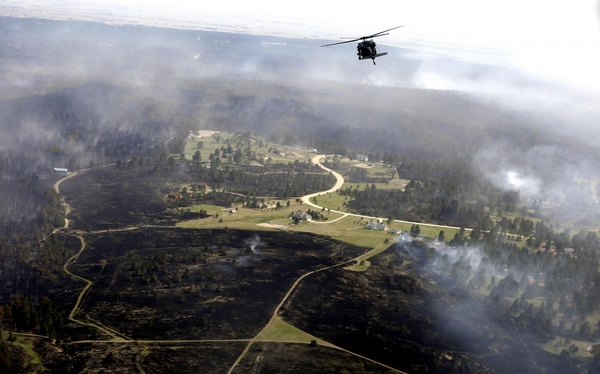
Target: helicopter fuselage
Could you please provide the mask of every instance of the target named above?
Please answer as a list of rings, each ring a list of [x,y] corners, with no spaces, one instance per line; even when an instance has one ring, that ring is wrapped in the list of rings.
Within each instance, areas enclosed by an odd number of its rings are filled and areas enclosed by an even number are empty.
[[[376,43],[372,40],[365,40],[365,41],[358,43],[357,48],[358,53],[357,53],[359,60],[368,59],[370,59],[377,54],[376,45]]]
[[[393,28],[379,32],[369,36],[365,36],[358,38],[336,43],[322,45],[322,47],[325,47],[342,44],[363,40],[357,44],[357,54],[359,60],[371,59],[375,65],[375,58],[387,55],[386,51],[382,53],[377,53],[376,44],[372,39],[373,38],[388,35],[389,31],[397,29],[404,26],[398,26]]]
[[[367,40],[360,42],[357,46],[357,54],[359,60],[371,59],[375,65],[375,58],[387,55],[387,52],[377,54],[376,43],[372,40]]]

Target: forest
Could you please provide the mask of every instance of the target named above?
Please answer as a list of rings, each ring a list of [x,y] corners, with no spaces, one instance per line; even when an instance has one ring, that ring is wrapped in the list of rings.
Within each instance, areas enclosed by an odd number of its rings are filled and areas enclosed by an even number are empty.
[[[462,92],[324,82],[273,81],[260,74],[210,70],[212,61],[206,56],[193,61],[188,56],[197,35],[190,31],[121,26],[119,34],[107,25],[48,21],[38,22],[0,17],[0,75],[5,83],[0,88],[0,323],[1,327],[39,334],[60,340],[64,319],[45,293],[51,284],[67,278],[63,265],[70,258],[68,238],[51,232],[65,225],[65,212],[53,183],[61,178],[52,169],[67,168],[70,172],[114,166],[123,176],[136,173],[210,184],[214,191],[181,190],[183,198],[171,204],[182,211],[193,203],[228,207],[237,202],[257,210],[267,197],[293,200],[305,194],[329,189],[336,179],[305,160],[278,163],[274,145],[310,149],[355,159],[359,153],[396,171],[407,182],[405,190],[385,190],[374,185],[388,181],[332,160],[323,164],[345,175],[350,183],[368,183],[363,189],[349,185],[337,191],[349,212],[417,222],[445,224],[464,228],[455,236],[447,239],[442,231],[432,243],[420,241],[416,224],[412,244],[399,245],[401,260],[442,284],[447,294],[473,306],[475,321],[485,317],[504,332],[517,333],[542,345],[558,338],[556,360],[560,370],[580,368],[600,370],[598,355],[591,364],[577,356],[578,342],[591,343],[600,338],[600,326],[595,321],[600,310],[597,229],[600,219],[597,202],[600,152],[596,145],[552,131],[545,123],[547,117],[513,111],[493,102]],[[191,160],[184,155],[188,133],[206,129],[232,133],[234,138],[202,160],[200,141]],[[201,46],[236,64],[253,49],[227,34],[200,34],[218,42]],[[129,264],[128,276],[139,281],[150,280],[165,261],[159,257]],[[289,63],[298,56],[283,53],[269,63],[278,72],[302,68],[301,62]],[[528,181],[535,180],[535,189],[503,183],[499,177],[516,170]],[[13,370],[7,346],[0,338],[0,369]],[[398,289],[413,292],[418,281],[403,279]],[[492,345],[495,336],[491,328],[483,338]],[[187,256],[185,262],[195,264],[206,258]],[[316,219],[321,218],[318,211],[308,211]]]
[[[400,246],[401,252],[409,258],[416,261],[422,270],[437,279],[452,293],[470,307],[464,309],[465,318],[480,322],[482,326],[496,326],[506,333],[519,333],[541,344],[558,338],[556,346],[560,352],[554,363],[559,370],[574,370],[578,364],[575,355],[582,345],[571,344],[575,341],[593,343],[600,337],[600,325],[592,324],[589,318],[600,311],[600,300],[598,296],[599,273],[597,268],[599,240],[595,232],[580,233],[571,237],[549,232],[537,234],[547,238],[546,245],[554,250],[543,250],[539,247],[522,247],[498,239],[502,230],[498,224],[490,232],[476,237],[472,234],[469,239],[460,233],[449,242],[438,242],[429,247],[421,242],[405,243]],[[485,334],[485,339],[492,341],[501,335],[491,327]],[[587,367],[592,371],[600,368],[596,357],[594,363]],[[563,246],[573,248],[567,254]],[[560,244],[557,236],[567,241]]]

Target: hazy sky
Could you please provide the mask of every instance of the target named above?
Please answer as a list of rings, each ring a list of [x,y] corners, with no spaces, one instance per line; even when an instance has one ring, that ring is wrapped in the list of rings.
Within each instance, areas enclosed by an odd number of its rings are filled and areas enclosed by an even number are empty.
[[[245,31],[298,37],[332,39],[344,36],[358,37],[401,25],[405,27],[377,40],[379,43],[401,46],[423,51],[433,51],[471,60],[514,65],[547,79],[562,81],[578,87],[600,91],[600,1],[596,0],[512,0],[492,1],[470,0],[399,0],[392,2],[361,3],[361,7],[347,2],[307,0],[292,2],[268,0],[239,1],[235,0],[191,1],[187,0],[58,0],[49,4],[67,5],[72,8],[78,3],[91,4],[105,4],[104,8],[112,11],[132,7],[138,8],[135,13],[141,17],[166,17],[170,14],[176,15],[174,19],[189,19],[201,25],[206,19],[213,23],[232,27],[249,26]],[[42,4],[47,7],[49,3],[41,0],[0,0],[0,10],[2,5]]]
[[[514,64],[544,77],[600,89],[600,35],[599,0],[560,1],[554,0],[512,0],[492,1],[470,0],[402,0],[391,2],[373,2],[369,7],[363,2],[361,6],[351,5],[347,2],[307,0],[292,2],[265,0],[242,1],[226,0],[203,2],[179,0],[129,0],[125,2],[103,0],[109,2],[170,9],[184,9],[198,15],[223,17],[223,21],[238,22],[241,16],[251,16],[266,23],[273,22],[273,32],[286,34],[286,24],[295,24],[295,28],[289,28],[289,34],[303,34],[307,37],[322,36],[326,38],[345,36],[359,37],[400,25],[406,26],[379,40],[381,44],[390,44],[425,50],[430,49],[483,60]],[[262,24],[263,28],[267,29],[271,26]]]

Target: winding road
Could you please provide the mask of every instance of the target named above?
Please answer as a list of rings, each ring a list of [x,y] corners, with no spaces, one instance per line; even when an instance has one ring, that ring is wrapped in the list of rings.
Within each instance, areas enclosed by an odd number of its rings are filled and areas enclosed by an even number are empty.
[[[109,327],[103,325],[96,321],[88,322],[77,319],[78,314],[81,310],[83,301],[94,283],[69,271],[69,266],[75,262],[86,248],[85,240],[81,232],[67,230],[69,226],[69,221],[66,217],[72,210],[63,197],[61,201],[65,208],[65,226],[54,231],[62,230],[65,234],[77,237],[81,243],[80,251],[68,259],[63,266],[63,270],[73,278],[86,283],[76,301],[68,317],[73,323],[94,327],[112,338],[108,340],[89,340],[73,341],[68,344],[96,343],[101,344],[112,343],[131,344],[185,344],[219,342],[247,342],[246,347],[227,372],[231,374],[255,342],[300,343],[307,345],[306,341],[292,340],[274,340],[264,339],[261,335],[275,324],[281,321],[278,312],[302,280],[317,273],[352,263],[356,263],[365,258],[372,252],[381,250],[378,246],[369,252],[352,259],[330,266],[308,272],[298,278],[288,290],[274,310],[269,321],[257,335],[251,339],[195,340],[134,340]],[[335,185],[329,190],[307,195],[301,198],[303,203],[317,209],[324,208],[310,201],[313,197],[334,192],[343,186],[344,182],[343,176],[321,164],[321,160],[327,155],[315,155],[311,161],[326,171],[331,173],[336,179]],[[394,368],[327,342],[322,342],[323,346],[338,350],[381,366],[398,373],[405,373]],[[343,215],[335,220],[324,222],[313,222],[326,224],[331,223],[349,216],[378,220],[387,220],[380,217],[373,217],[350,213],[330,210]],[[87,169],[72,173],[56,182],[53,189],[60,194],[60,184],[67,179],[72,178],[91,169]],[[393,222],[413,224],[443,228],[460,229],[457,227],[429,224],[398,220]],[[138,227],[126,227],[122,228],[102,231],[121,231],[138,229]],[[312,337],[311,334],[303,333]]]
[[[320,210],[324,208],[310,201],[312,198],[334,192],[341,188],[345,182],[345,181],[342,175],[321,164],[321,160],[327,156],[325,155],[316,155],[310,161],[324,170],[332,173],[336,179],[335,185],[329,190],[306,195],[301,198],[303,203]],[[387,221],[388,218],[369,216],[359,214],[337,211],[339,210],[328,210],[331,212],[342,214],[342,216],[333,220],[320,222],[314,221],[310,221],[313,223],[317,223],[326,224],[335,222],[349,216],[381,221]],[[416,224],[420,226],[433,227],[443,229],[451,229],[460,230],[460,227],[425,223],[401,220],[393,220],[393,222],[408,224]],[[473,229],[465,228],[466,232]]]

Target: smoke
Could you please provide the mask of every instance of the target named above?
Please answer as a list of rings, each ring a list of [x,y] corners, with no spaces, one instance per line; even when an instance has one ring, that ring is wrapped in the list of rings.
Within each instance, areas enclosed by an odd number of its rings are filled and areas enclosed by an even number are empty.
[[[249,239],[244,239],[243,243],[245,247],[249,247],[254,252],[252,253],[257,253],[257,248],[262,242],[258,234],[255,234],[254,236]]]
[[[581,158],[581,154],[575,154],[570,150],[558,145],[543,145],[522,149],[509,145],[497,145],[483,150],[475,155],[473,163],[475,169],[503,191],[518,191],[524,203],[539,200],[552,204],[570,205],[568,209],[573,210],[594,204],[596,192],[592,189],[599,171],[592,159]]]

